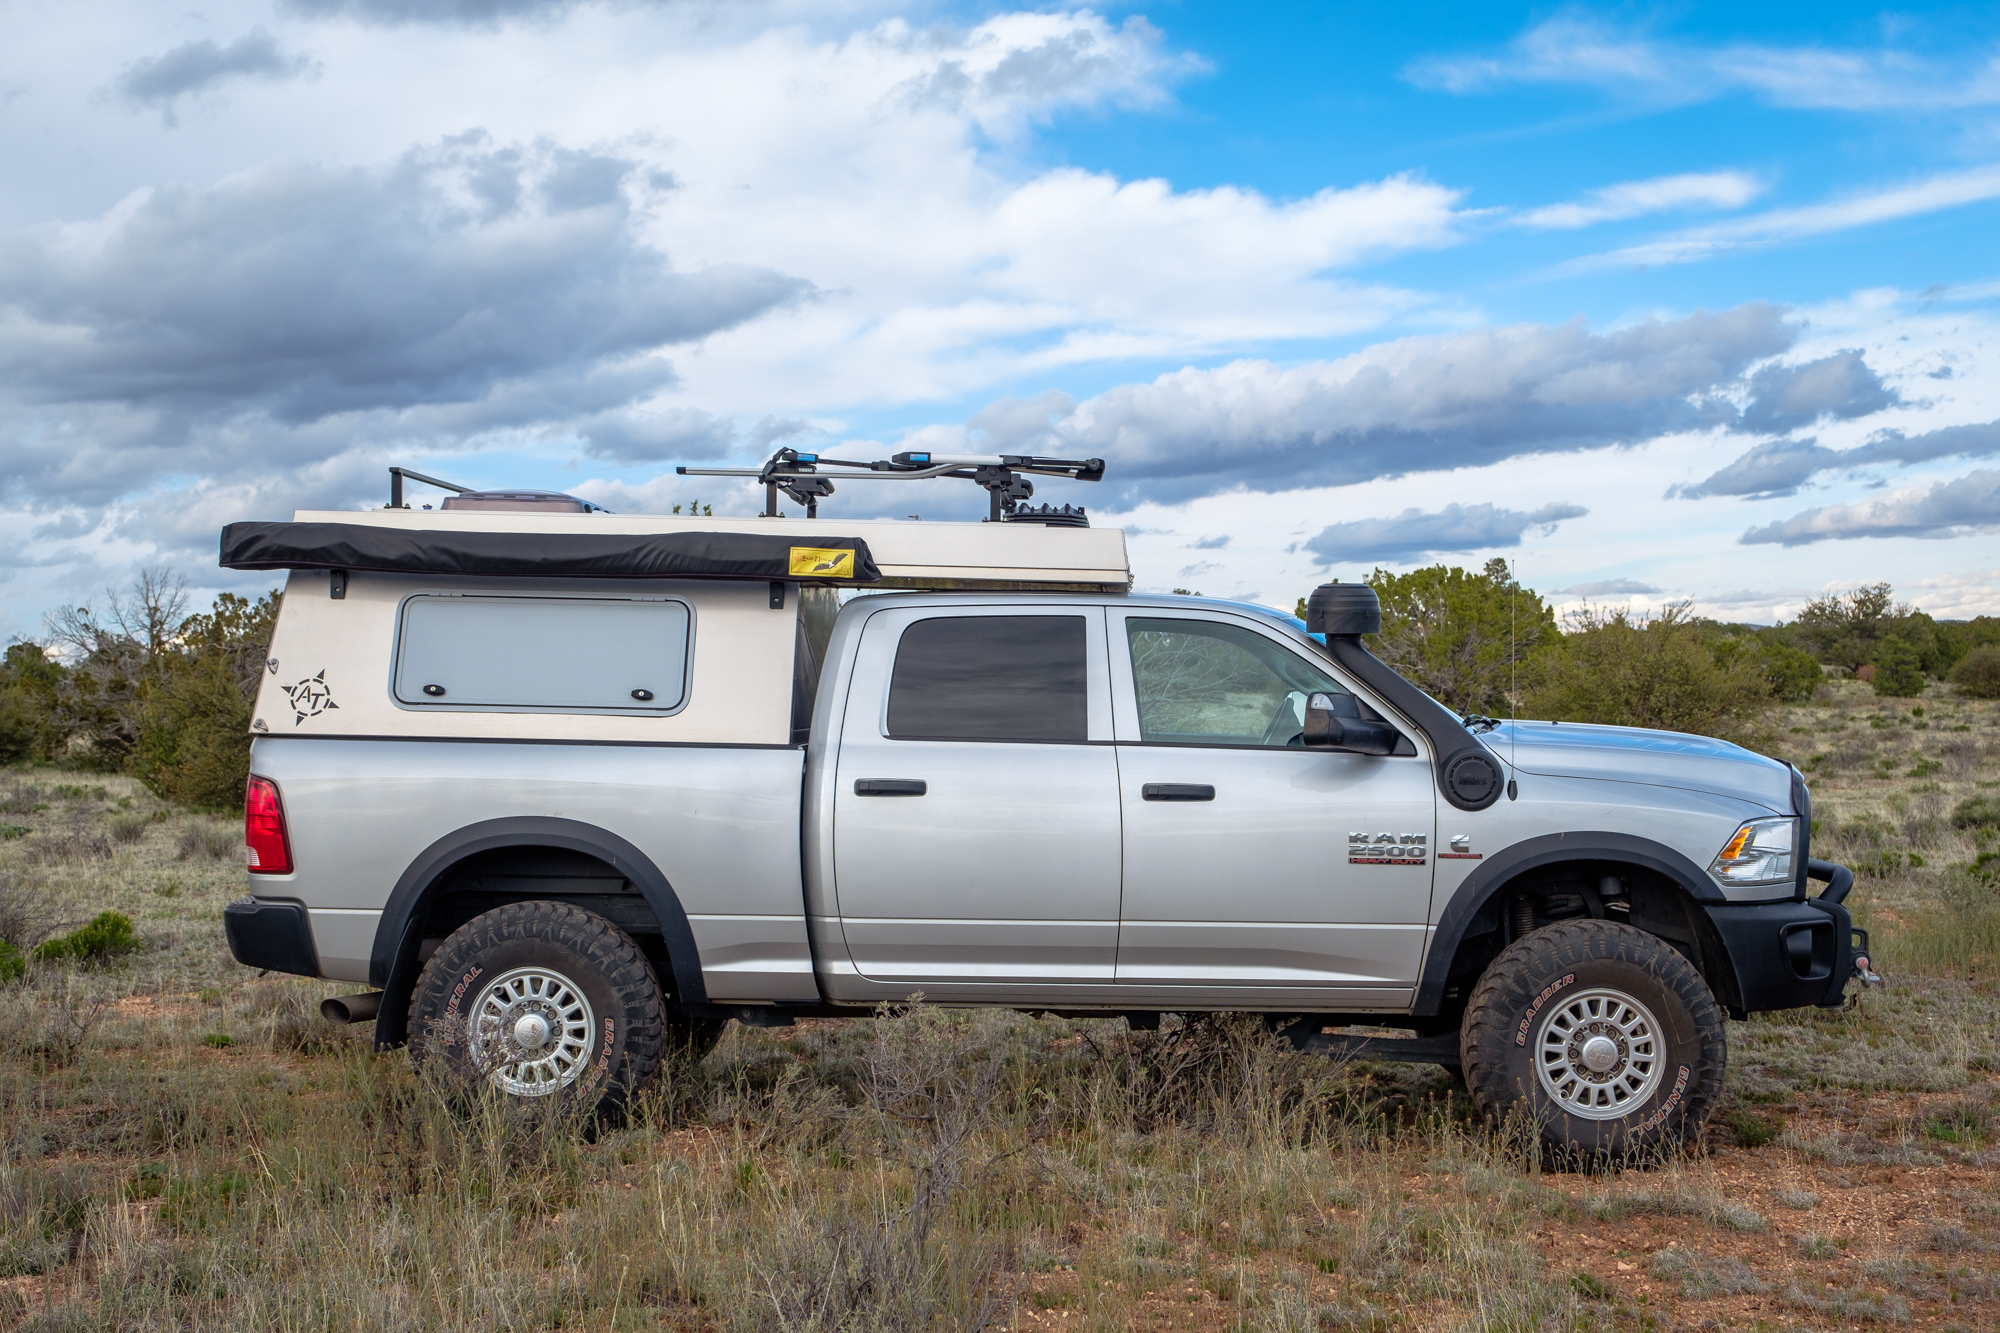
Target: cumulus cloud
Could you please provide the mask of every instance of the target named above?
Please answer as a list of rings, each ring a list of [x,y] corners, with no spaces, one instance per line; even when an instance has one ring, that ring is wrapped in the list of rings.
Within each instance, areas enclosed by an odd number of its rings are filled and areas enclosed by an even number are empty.
[[[1501,508],[1488,503],[1469,505],[1451,504],[1433,514],[1410,508],[1393,517],[1359,520],[1330,525],[1303,544],[1323,565],[1376,561],[1407,563],[1431,554],[1454,553],[1518,546],[1524,533],[1532,529],[1547,533],[1563,520],[1585,516],[1589,510],[1572,503],[1553,502],[1531,512]]]
[[[1537,208],[1520,215],[1520,224],[1541,230],[1568,230],[1665,211],[1702,207],[1718,209],[1738,209],[1763,191],[1762,182],[1743,173],[1729,171],[1710,173],[1690,173],[1622,183],[1592,191],[1581,200]]]
[[[0,236],[0,372],[12,386],[0,412],[41,439],[37,447],[11,447],[14,486],[52,486],[71,498],[120,493],[171,470],[230,476],[273,461],[269,436],[289,440],[304,456],[322,458],[347,443],[327,422],[356,414],[392,414],[396,432],[453,436],[602,413],[656,392],[674,378],[658,349],[709,336],[801,294],[806,284],[769,270],[725,265],[683,272],[644,240],[630,163],[549,144],[503,145],[475,132],[413,150],[385,169],[265,167],[204,187],[142,189],[93,222]]]
[[[1759,444],[1700,482],[1672,487],[1668,492],[1669,497],[1696,498],[1713,496],[1774,497],[1788,495],[1840,457],[1840,452],[1823,447],[1809,439],[1796,441],[1780,440]]]
[[[1981,469],[1956,479],[1903,490],[1865,502],[1815,507],[1779,522],[1746,531],[1739,540],[1744,544],[1804,545],[1829,539],[1842,540],[1869,537],[1947,538],[2000,528],[2000,471]]]
[[[1721,312],[1652,320],[1608,333],[1593,333],[1579,320],[1559,325],[1525,325],[1383,343],[1339,360],[1283,368],[1264,361],[1238,361],[1213,369],[1182,369],[1146,383],[1122,386],[1070,407],[1061,399],[1005,400],[982,413],[961,437],[999,451],[1117,458],[1117,470],[1106,482],[1125,498],[1173,501],[1229,484],[1261,490],[1344,484],[1414,472],[1488,464],[1529,453],[1579,450],[1646,441],[1676,431],[1734,424],[1740,411],[1722,395],[1755,364],[1788,348],[1795,334],[1775,306],[1748,304]],[[927,441],[940,449],[952,441],[951,432],[932,431]]]
[[[224,46],[206,38],[187,42],[160,55],[134,62],[113,82],[112,89],[117,96],[136,107],[158,109],[170,126],[175,123],[175,105],[179,99],[209,91],[229,81],[250,80],[282,83],[313,71],[317,65],[306,55],[287,55],[269,31],[258,26]]]
[[[1560,593],[1584,598],[1653,595],[1663,591],[1658,586],[1624,578],[1585,582],[1566,588],[1555,590]]]
[[[1733,429],[1757,433],[1785,433],[1829,418],[1843,420],[1869,415],[1902,402],[1900,396],[1883,384],[1875,371],[1866,364],[1861,350],[1847,349],[1801,365],[1772,365],[1761,368],[1749,379],[1750,400]]]
[[[1775,497],[1789,494],[1821,472],[1854,468],[1873,464],[1922,462],[1950,456],[1987,457],[2000,453],[2000,421],[1942,428],[1912,436],[1894,429],[1877,432],[1866,444],[1845,450],[1829,449],[1812,440],[1772,441],[1757,445],[1699,483],[1671,488],[1668,495],[1689,498],[1712,496]]]
[[[1934,61],[1893,49],[1841,49],[1824,46],[1784,47],[1747,43],[1706,46],[1660,39],[1646,32],[1571,13],[1546,20],[1522,32],[1497,53],[1422,58],[1405,67],[1404,77],[1417,86],[1464,94],[1520,83],[1558,83],[1594,87],[1621,97],[1667,104],[1692,102],[1744,91],[1781,106],[1850,110],[1941,109],[2000,104],[2000,87],[1986,62],[1975,57],[1954,63]]]

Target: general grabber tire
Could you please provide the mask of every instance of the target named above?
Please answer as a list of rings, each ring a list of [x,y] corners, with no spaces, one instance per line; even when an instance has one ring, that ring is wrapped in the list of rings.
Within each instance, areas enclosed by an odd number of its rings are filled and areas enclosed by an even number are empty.
[[[421,1063],[438,1060],[455,1081],[470,1089],[484,1082],[522,1106],[560,1101],[611,1121],[621,1116],[631,1095],[656,1074],[665,1058],[697,1059],[713,1045],[719,1024],[668,1024],[660,982],[650,962],[623,931],[599,916],[561,901],[511,903],[483,914],[455,931],[425,964],[408,1010],[413,1056]]]
[[[1727,1066],[1723,1017],[1706,982],[1692,964],[1664,940],[1629,926],[1598,920],[1575,920],[1537,929],[1506,948],[1485,971],[1473,993],[1461,1031],[1462,1070],[1476,1108],[1496,1125],[1515,1120],[1536,1129],[1548,1155],[1562,1166],[1592,1169],[1656,1160],[1695,1139],[1715,1104]]]

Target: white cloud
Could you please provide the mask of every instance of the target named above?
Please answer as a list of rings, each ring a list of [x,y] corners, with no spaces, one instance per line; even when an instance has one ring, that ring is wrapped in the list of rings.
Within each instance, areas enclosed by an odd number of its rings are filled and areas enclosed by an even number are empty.
[[[1669,104],[1693,102],[1743,90],[1780,106],[1854,111],[1937,110],[2000,104],[2000,62],[1989,50],[1949,64],[1893,49],[1837,49],[1823,46],[1781,47],[1747,43],[1705,46],[1656,38],[1641,29],[1626,29],[1591,17],[1566,14],[1530,27],[1495,54],[1429,57],[1410,63],[1403,76],[1417,86],[1464,94],[1520,83],[1563,83],[1594,87],[1621,97]]]
[[[1122,385],[1077,405],[1062,396],[994,406],[961,429],[941,428],[912,437],[909,446],[943,448],[968,437],[1001,451],[1116,458],[1118,469],[1106,485],[1128,503],[1141,494],[1164,500],[1229,484],[1267,491],[1346,483],[1436,469],[1475,466],[1519,455],[1640,443],[1675,431],[1735,424],[1741,410],[1724,396],[1754,364],[1786,349],[1796,335],[1775,307],[1753,304],[1593,334],[1579,320],[1560,325],[1525,325],[1385,342],[1338,360],[1281,367],[1266,361],[1238,361],[1212,369],[1182,369],[1143,384]]]
[[[1740,540],[1744,544],[1805,545],[1831,539],[1842,540],[1872,537],[1946,538],[2000,529],[2000,471],[1980,469],[1959,478],[1896,491],[1879,499],[1811,508],[1782,521],[1746,531]]]
[[[1520,546],[1523,534],[1532,530],[1546,536],[1562,521],[1587,516],[1588,509],[1571,503],[1551,502],[1529,513],[1484,503],[1465,505],[1454,503],[1430,514],[1411,507],[1396,515],[1331,524],[1302,545],[1325,565],[1381,562],[1406,563],[1436,554],[1477,552]]]
[[[1818,204],[1773,210],[1732,221],[1690,229],[1668,237],[1559,265],[1558,272],[1576,273],[1617,266],[1647,267],[1697,262],[1740,251],[1830,234],[2000,198],[2000,165],[1935,175],[1918,181]]]
[[[1568,230],[1660,212],[1695,208],[1738,209],[1764,191],[1761,181],[1741,172],[1726,171],[1710,173],[1689,173],[1621,183],[1590,192],[1581,200],[1536,208],[1519,215],[1521,225],[1544,230]]]
[[[1642,595],[1657,595],[1664,591],[1659,586],[1626,578],[1616,578],[1603,580],[1586,581],[1555,591],[1559,594],[1585,599],[1608,597],[1630,597]]]

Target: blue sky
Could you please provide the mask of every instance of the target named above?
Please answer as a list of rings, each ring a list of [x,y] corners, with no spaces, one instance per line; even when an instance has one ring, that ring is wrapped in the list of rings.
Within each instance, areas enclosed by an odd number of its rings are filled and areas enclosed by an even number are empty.
[[[635,513],[706,498],[721,512],[753,512],[752,493],[673,477],[676,461],[749,461],[780,441],[857,452],[928,446],[1103,454],[1107,482],[1043,488],[1128,529],[1140,587],[1188,586],[1285,605],[1324,578],[1501,555],[1563,602],[1690,600],[1710,615],[1771,621],[1818,592],[1884,577],[1937,615],[2000,613],[2000,13],[1983,8],[1131,4],[1087,9],[796,0],[224,0],[200,11],[84,0],[12,4],[0,72],[0,418],[0,630],[31,635],[48,605],[92,597],[149,563],[184,568],[199,589],[243,586],[213,569],[214,531],[227,520],[379,504],[392,461],[479,485],[553,485]],[[826,513],[975,516],[978,495],[878,496],[848,485]]]

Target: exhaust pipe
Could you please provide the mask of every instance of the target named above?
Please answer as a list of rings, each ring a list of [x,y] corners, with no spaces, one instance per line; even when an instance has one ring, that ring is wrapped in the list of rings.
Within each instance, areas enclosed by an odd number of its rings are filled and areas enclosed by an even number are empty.
[[[328,998],[319,1007],[323,1018],[332,1023],[345,1024],[372,1020],[378,1015],[383,995],[381,991]]]

